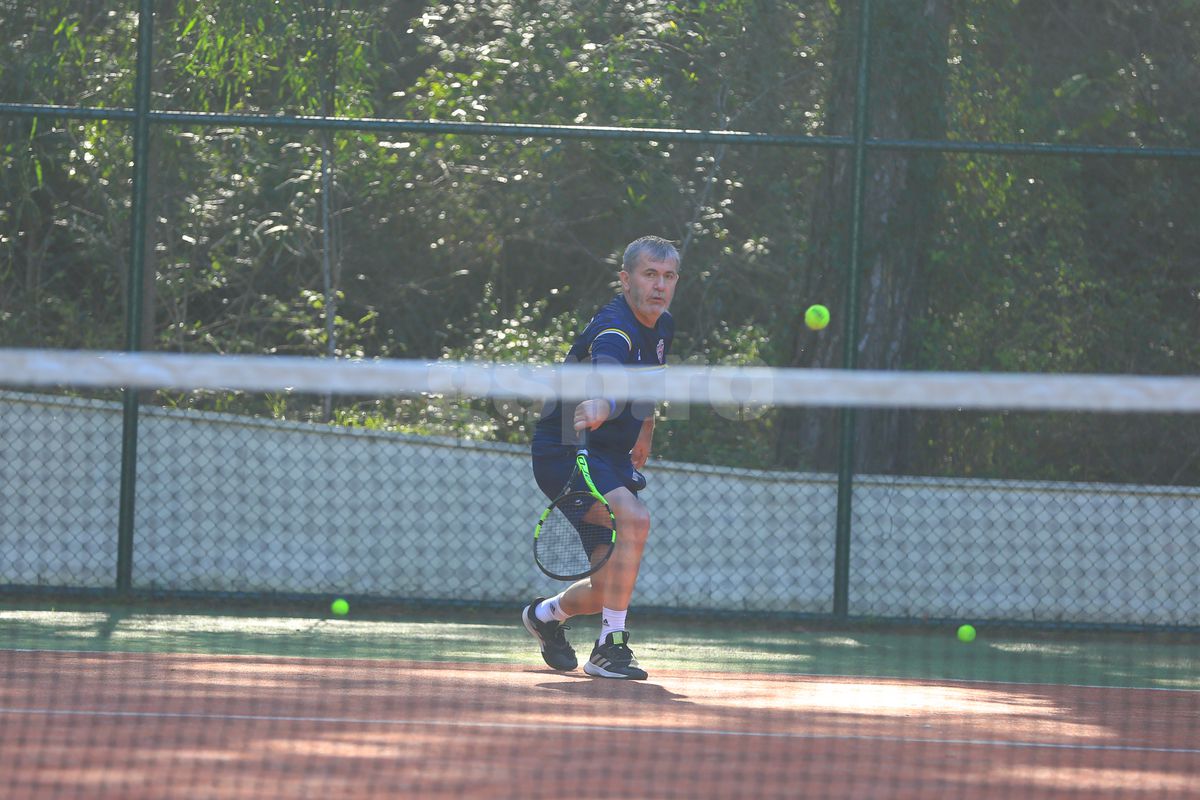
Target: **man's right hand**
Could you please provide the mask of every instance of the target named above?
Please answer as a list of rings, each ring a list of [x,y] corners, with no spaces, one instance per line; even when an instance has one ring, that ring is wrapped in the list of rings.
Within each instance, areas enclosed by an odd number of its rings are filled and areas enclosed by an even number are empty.
[[[611,405],[607,399],[592,399],[581,402],[576,408],[574,415],[574,430],[578,431],[595,429],[608,419]]]

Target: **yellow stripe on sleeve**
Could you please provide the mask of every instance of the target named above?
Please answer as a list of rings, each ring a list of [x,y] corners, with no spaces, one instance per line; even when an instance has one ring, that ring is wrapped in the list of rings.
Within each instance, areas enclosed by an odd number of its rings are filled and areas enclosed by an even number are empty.
[[[593,339],[593,344],[597,339],[606,334],[613,333],[618,335],[625,340],[628,348],[632,351],[632,343],[628,334],[620,329],[616,328],[608,328],[599,332]]]

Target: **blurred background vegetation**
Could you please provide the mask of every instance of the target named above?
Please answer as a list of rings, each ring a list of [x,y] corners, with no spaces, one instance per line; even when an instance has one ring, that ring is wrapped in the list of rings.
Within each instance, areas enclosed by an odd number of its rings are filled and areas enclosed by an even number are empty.
[[[679,242],[684,272],[674,306],[679,361],[837,367],[841,363],[850,186],[850,153],[839,149],[361,133],[160,125],[152,126],[143,350],[538,361],[559,357],[579,324],[614,293],[620,250],[634,237],[652,232]],[[852,125],[859,4],[829,0],[672,3],[585,0],[437,3],[404,1],[180,0],[156,6],[152,103],[158,109],[849,135]],[[1200,363],[1200,160],[879,151],[868,155],[858,367],[873,369],[1192,374]],[[1083,0],[892,0],[875,4],[869,132],[880,138],[1195,147],[1200,143],[1200,4]],[[131,126],[122,122],[0,116],[0,346],[121,349],[130,240]],[[1200,479],[1200,428],[1187,416],[873,412],[860,415],[858,469],[890,473],[1196,484]],[[80,0],[0,0],[0,102],[132,107],[138,21],[131,5]],[[836,462],[834,410],[667,409],[655,443],[659,457],[739,466],[828,469]],[[223,397],[163,394],[165,404],[521,442],[528,439],[533,407],[382,398]],[[816,301],[831,306],[834,324],[818,335],[798,324],[804,308]]]

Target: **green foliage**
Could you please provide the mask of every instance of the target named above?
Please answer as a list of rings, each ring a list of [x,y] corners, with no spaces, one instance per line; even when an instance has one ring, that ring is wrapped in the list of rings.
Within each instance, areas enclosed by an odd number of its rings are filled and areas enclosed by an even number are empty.
[[[321,132],[289,127],[154,126],[149,183],[145,347],[174,351],[539,361],[562,353],[585,315],[612,296],[621,247],[639,234],[675,238],[685,255],[676,302],[676,356],[691,363],[784,363],[794,354],[796,311],[817,300],[837,308],[840,298],[803,296],[810,272],[842,270],[841,255],[819,264],[817,244],[830,197],[834,161],[827,150],[695,145],[669,142]],[[730,0],[690,3],[530,0],[523,2],[314,4],[297,0],[157,4],[153,89],[157,109],[831,134],[837,71],[850,57],[834,41],[849,3]],[[1200,364],[1197,267],[1198,162],[963,154],[945,157],[927,218],[934,244],[894,280],[928,285],[926,306],[901,345],[915,369],[1192,374]],[[1200,84],[1195,4],[1009,4],[973,0],[955,5],[944,107],[948,136],[959,139],[1195,145],[1200,127],[1192,87]],[[4,117],[0,119],[0,346],[124,347],[129,246],[130,127],[124,123]],[[1200,470],[1181,420],[1134,420],[1121,425],[1079,415],[941,414],[913,418],[911,469],[927,473],[1194,483]],[[137,15],[81,0],[0,3],[0,100],[121,107],[133,105]],[[660,457],[752,466],[768,464],[781,430],[775,410],[734,406],[718,409],[667,409],[655,442]],[[334,423],[523,442],[536,409],[419,400],[338,398]],[[164,394],[162,403],[294,419],[326,420],[322,397]],[[883,64],[918,78],[929,68],[894,51]]]
[[[497,400],[479,400],[441,395],[428,395],[416,398],[399,397],[340,398],[331,420],[335,425],[459,438],[512,442],[527,442],[540,411],[540,404]],[[519,316],[508,317],[502,311],[491,287],[487,287],[483,303],[468,326],[473,337],[468,344],[446,350],[443,359],[500,363],[544,363],[559,360],[565,355],[579,326],[579,318],[571,311],[552,318],[547,315],[548,301],[522,302]],[[314,399],[281,397],[270,399],[268,413],[275,418],[319,419],[318,407]],[[323,301],[320,295],[308,293],[308,302],[316,308]],[[312,336],[322,336],[324,328],[315,326],[308,329]],[[358,328],[349,325],[344,340],[349,340]],[[177,398],[176,403],[186,402],[186,398]]]
[[[751,396],[743,402],[730,402],[726,404],[679,406],[668,404],[663,407],[655,430],[654,457],[684,462],[712,463],[749,468],[761,468],[772,462],[777,432],[778,409],[761,403],[764,398]],[[672,360],[687,366],[765,366],[764,356],[770,349],[770,335],[761,327],[749,324],[734,328],[722,323],[704,342],[699,352],[687,358]]]
[[[59,120],[0,117],[0,346],[119,347],[123,341],[122,248],[127,245],[128,218],[119,189],[128,180],[129,140],[123,126],[100,121],[66,122]],[[128,79],[136,22],[129,14],[95,8],[92,4],[55,2],[47,3],[12,3],[0,10],[0,97],[9,102],[126,105],[131,97]]]
[[[1189,200],[1176,178],[1195,167],[1161,162],[1002,157],[970,153],[947,158],[944,214],[929,266],[938,290],[916,334],[923,345],[919,369],[1045,372],[1180,374],[1193,372],[1200,359],[1192,321],[1176,302],[1190,296],[1195,278],[1179,268],[1190,258],[1178,249],[1194,238],[1181,221]],[[973,23],[961,27],[954,56],[966,68],[955,71],[947,107],[958,136],[971,139],[1098,141],[1142,140],[1143,112],[1109,114],[1134,94],[1144,103],[1159,89],[1140,79],[1152,57],[1140,51],[1130,63],[1117,51],[1079,43],[1078,60],[1063,64],[1062,45],[1016,49],[1002,43],[1022,34],[1028,18],[999,14],[993,5],[972,5]],[[935,473],[1044,478],[1176,482],[1195,457],[1179,420],[1158,416],[1120,425],[1097,415],[1044,414],[922,414],[917,425],[918,469]],[[1084,14],[1076,21],[1085,29],[1097,22]],[[1158,113],[1192,113],[1166,105]],[[1178,124],[1163,116],[1166,131]],[[1146,440],[1162,443],[1148,450]]]

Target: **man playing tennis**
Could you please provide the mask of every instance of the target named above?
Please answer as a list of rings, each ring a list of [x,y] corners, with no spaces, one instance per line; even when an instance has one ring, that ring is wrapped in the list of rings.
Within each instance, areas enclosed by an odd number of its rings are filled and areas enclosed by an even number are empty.
[[[574,472],[578,431],[589,430],[588,448],[591,477],[616,517],[617,543],[609,561],[592,576],[576,582],[551,599],[537,598],[523,609],[522,620],[528,631],[538,640],[545,662],[556,670],[572,670],[578,660],[564,633],[566,619],[578,615],[601,613],[601,631],[583,670],[591,676],[619,679],[646,679],[628,645],[626,618],[650,526],[649,512],[636,493],[646,484],[639,473],[650,453],[654,424],[654,404],[626,403],[598,397],[580,403],[564,415],[561,403],[548,402],[536,427],[532,444],[533,473],[540,489],[553,500]],[[648,235],[631,242],[625,250],[619,275],[622,293],[598,311],[574,342],[565,361],[664,368],[675,328],[668,310],[679,277],[680,255],[674,246],[665,239]]]

